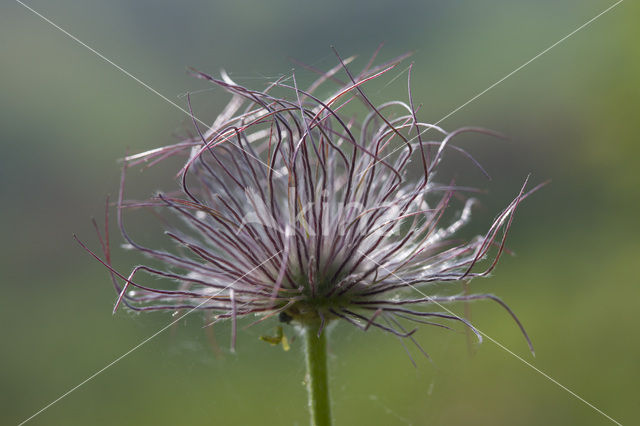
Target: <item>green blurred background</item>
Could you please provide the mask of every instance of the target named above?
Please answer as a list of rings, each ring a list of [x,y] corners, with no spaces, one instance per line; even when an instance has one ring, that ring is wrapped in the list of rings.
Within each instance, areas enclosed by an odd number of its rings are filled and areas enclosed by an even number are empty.
[[[462,140],[494,177],[475,223],[483,227],[516,193],[529,171],[535,183],[552,178],[553,183],[527,201],[519,211],[508,244],[518,255],[504,257],[492,278],[472,282],[472,291],[497,293],[516,311],[532,337],[538,357],[531,357],[519,332],[499,307],[488,302],[473,304],[472,319],[479,328],[623,424],[637,423],[640,372],[638,243],[638,125],[640,117],[639,3],[627,0],[444,121],[442,126],[481,125],[509,134],[512,142]],[[0,4],[0,229],[1,329],[0,372],[0,424],[19,423],[171,321],[170,314],[133,315],[123,311],[111,316],[115,295],[104,270],[73,242],[72,232],[97,248],[89,217],[101,218],[105,196],[116,192],[119,174],[118,157],[175,141],[173,134],[190,125],[184,114],[20,5],[10,0]],[[185,105],[184,92],[209,88],[185,73],[187,65],[215,74],[224,67],[237,82],[259,89],[294,68],[304,82],[313,77],[288,59],[292,57],[325,70],[336,64],[329,45],[336,45],[344,56],[359,54],[356,70],[383,41],[382,60],[413,50],[413,92],[423,121],[435,122],[614,3],[609,1],[327,1],[215,2],[30,0],[28,4],[180,105]],[[240,332],[238,354],[228,352],[228,325],[202,330],[205,319],[197,312],[167,330],[32,420],[33,425],[194,424],[308,424],[300,342],[295,340],[289,353],[258,340],[261,334],[273,332],[274,323]],[[424,327],[417,337],[431,354],[433,363],[418,357],[418,369],[412,366],[397,339],[375,332],[362,333],[340,324],[331,334],[330,365],[335,419],[337,425],[542,425],[605,425],[611,422],[491,342],[468,347],[465,335]],[[374,102],[406,97],[406,62],[366,89]],[[193,96],[198,116],[211,121],[229,96],[212,89]],[[130,185],[130,193],[144,197],[156,189],[172,189],[172,180],[160,177],[150,187]],[[138,261],[116,247],[114,262],[124,271]],[[155,228],[142,225],[139,232],[153,236]],[[122,242],[114,229],[111,240]]]

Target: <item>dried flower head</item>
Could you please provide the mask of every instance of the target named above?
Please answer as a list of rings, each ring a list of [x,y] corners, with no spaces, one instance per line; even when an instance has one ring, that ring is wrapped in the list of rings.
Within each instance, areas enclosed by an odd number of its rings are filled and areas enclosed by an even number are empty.
[[[498,216],[485,234],[465,241],[453,236],[469,220],[475,199],[462,196],[470,190],[452,182],[437,184],[435,178],[444,156],[450,152],[463,155],[484,173],[483,168],[465,151],[451,142],[463,132],[494,133],[478,128],[463,128],[449,132],[437,126],[418,121],[409,88],[408,102],[391,101],[375,106],[365,94],[361,86],[391,70],[403,57],[379,66],[368,65],[357,76],[350,73],[345,60],[318,78],[306,91],[298,88],[294,75],[277,80],[261,92],[236,85],[224,72],[220,80],[198,71],[193,74],[232,93],[231,100],[209,129],[201,129],[194,116],[195,134],[184,141],[125,158],[118,207],[118,224],[130,247],[148,256],[162,266],[136,266],[127,277],[112,268],[106,241],[104,263],[110,270],[118,295],[117,304],[137,311],[191,309],[214,310],[217,319],[231,319],[234,343],[237,318],[257,314],[303,325],[317,324],[319,335],[330,321],[342,320],[364,330],[374,327],[409,339],[415,330],[405,326],[412,322],[446,327],[446,321],[459,321],[481,336],[465,319],[440,309],[442,303],[486,299],[498,301],[524,330],[509,308],[492,294],[424,296],[432,284],[456,282],[486,275],[497,265],[516,207],[528,194],[523,190]],[[124,201],[125,170],[140,164],[152,165],[178,155],[186,159],[179,173],[180,193],[158,195],[144,202]],[[165,234],[180,247],[171,253],[146,247],[130,238],[123,221],[123,211],[132,208],[166,209],[181,218],[180,225],[166,224]],[[159,288],[141,284],[140,272],[168,280],[174,288]],[[329,80],[340,85],[333,95],[321,101],[315,94],[318,87]],[[352,106],[367,109],[361,118],[347,112]],[[346,71],[347,83],[337,76]],[[437,137],[426,140],[425,131]]]

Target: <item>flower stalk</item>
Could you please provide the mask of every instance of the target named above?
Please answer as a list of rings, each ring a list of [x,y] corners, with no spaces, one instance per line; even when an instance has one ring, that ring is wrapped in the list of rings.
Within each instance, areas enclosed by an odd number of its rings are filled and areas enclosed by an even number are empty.
[[[305,350],[307,374],[306,381],[308,393],[308,403],[312,426],[327,426],[331,425],[330,403],[328,381],[327,361],[326,338],[326,332],[318,333],[318,326],[314,324],[305,326],[304,331]]]

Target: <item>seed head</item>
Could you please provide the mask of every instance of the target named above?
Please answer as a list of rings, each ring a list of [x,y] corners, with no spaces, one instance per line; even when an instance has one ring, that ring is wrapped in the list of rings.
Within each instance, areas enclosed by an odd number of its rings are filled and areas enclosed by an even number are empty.
[[[347,59],[319,77],[306,91],[298,87],[294,75],[280,78],[261,92],[237,85],[223,71],[221,79],[194,70],[194,75],[230,92],[230,102],[209,128],[202,128],[190,109],[195,130],[192,138],[125,158],[118,207],[118,225],[129,246],[152,259],[155,266],[137,265],[127,277],[111,267],[107,237],[101,239],[105,255],[101,261],[109,268],[118,296],[114,311],[122,304],[135,311],[193,309],[212,310],[218,319],[231,319],[234,343],[237,318],[253,314],[303,325],[316,324],[320,334],[331,321],[341,320],[364,330],[374,327],[413,340],[411,323],[424,323],[447,328],[447,321],[458,321],[480,335],[467,320],[441,308],[444,303],[491,298],[507,310],[524,333],[519,321],[501,300],[490,294],[433,295],[435,283],[452,283],[488,275],[498,263],[517,206],[528,194],[524,187],[497,217],[485,234],[466,240],[455,236],[470,219],[476,199],[465,197],[471,188],[457,186],[455,182],[437,183],[437,172],[447,154],[461,155],[486,175],[485,171],[466,151],[452,143],[459,133],[495,133],[479,128],[462,128],[449,132],[438,126],[418,121],[409,84],[408,101],[389,101],[376,106],[364,93],[365,84],[391,70],[403,57],[379,66],[368,65],[357,76],[350,73]],[[161,193],[142,203],[123,199],[126,170],[144,163],[149,166],[180,155],[185,161],[178,174],[181,189],[174,193]],[[122,212],[133,207],[169,211],[182,220],[176,226],[166,222],[165,234],[178,246],[171,252],[145,247],[128,236]],[[328,80],[340,86],[330,97],[320,100],[315,91]],[[170,282],[169,289],[145,284],[141,272]],[[337,76],[344,71],[349,79],[344,82]]]

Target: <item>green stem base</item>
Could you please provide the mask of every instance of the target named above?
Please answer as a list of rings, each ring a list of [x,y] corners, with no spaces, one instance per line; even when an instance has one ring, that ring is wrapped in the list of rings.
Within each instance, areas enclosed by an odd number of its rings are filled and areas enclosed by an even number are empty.
[[[306,379],[308,392],[311,421],[311,426],[331,426],[330,404],[328,381],[326,339],[326,330],[318,337],[317,333],[318,327],[314,325],[305,325],[304,335],[306,354],[307,377]]]

